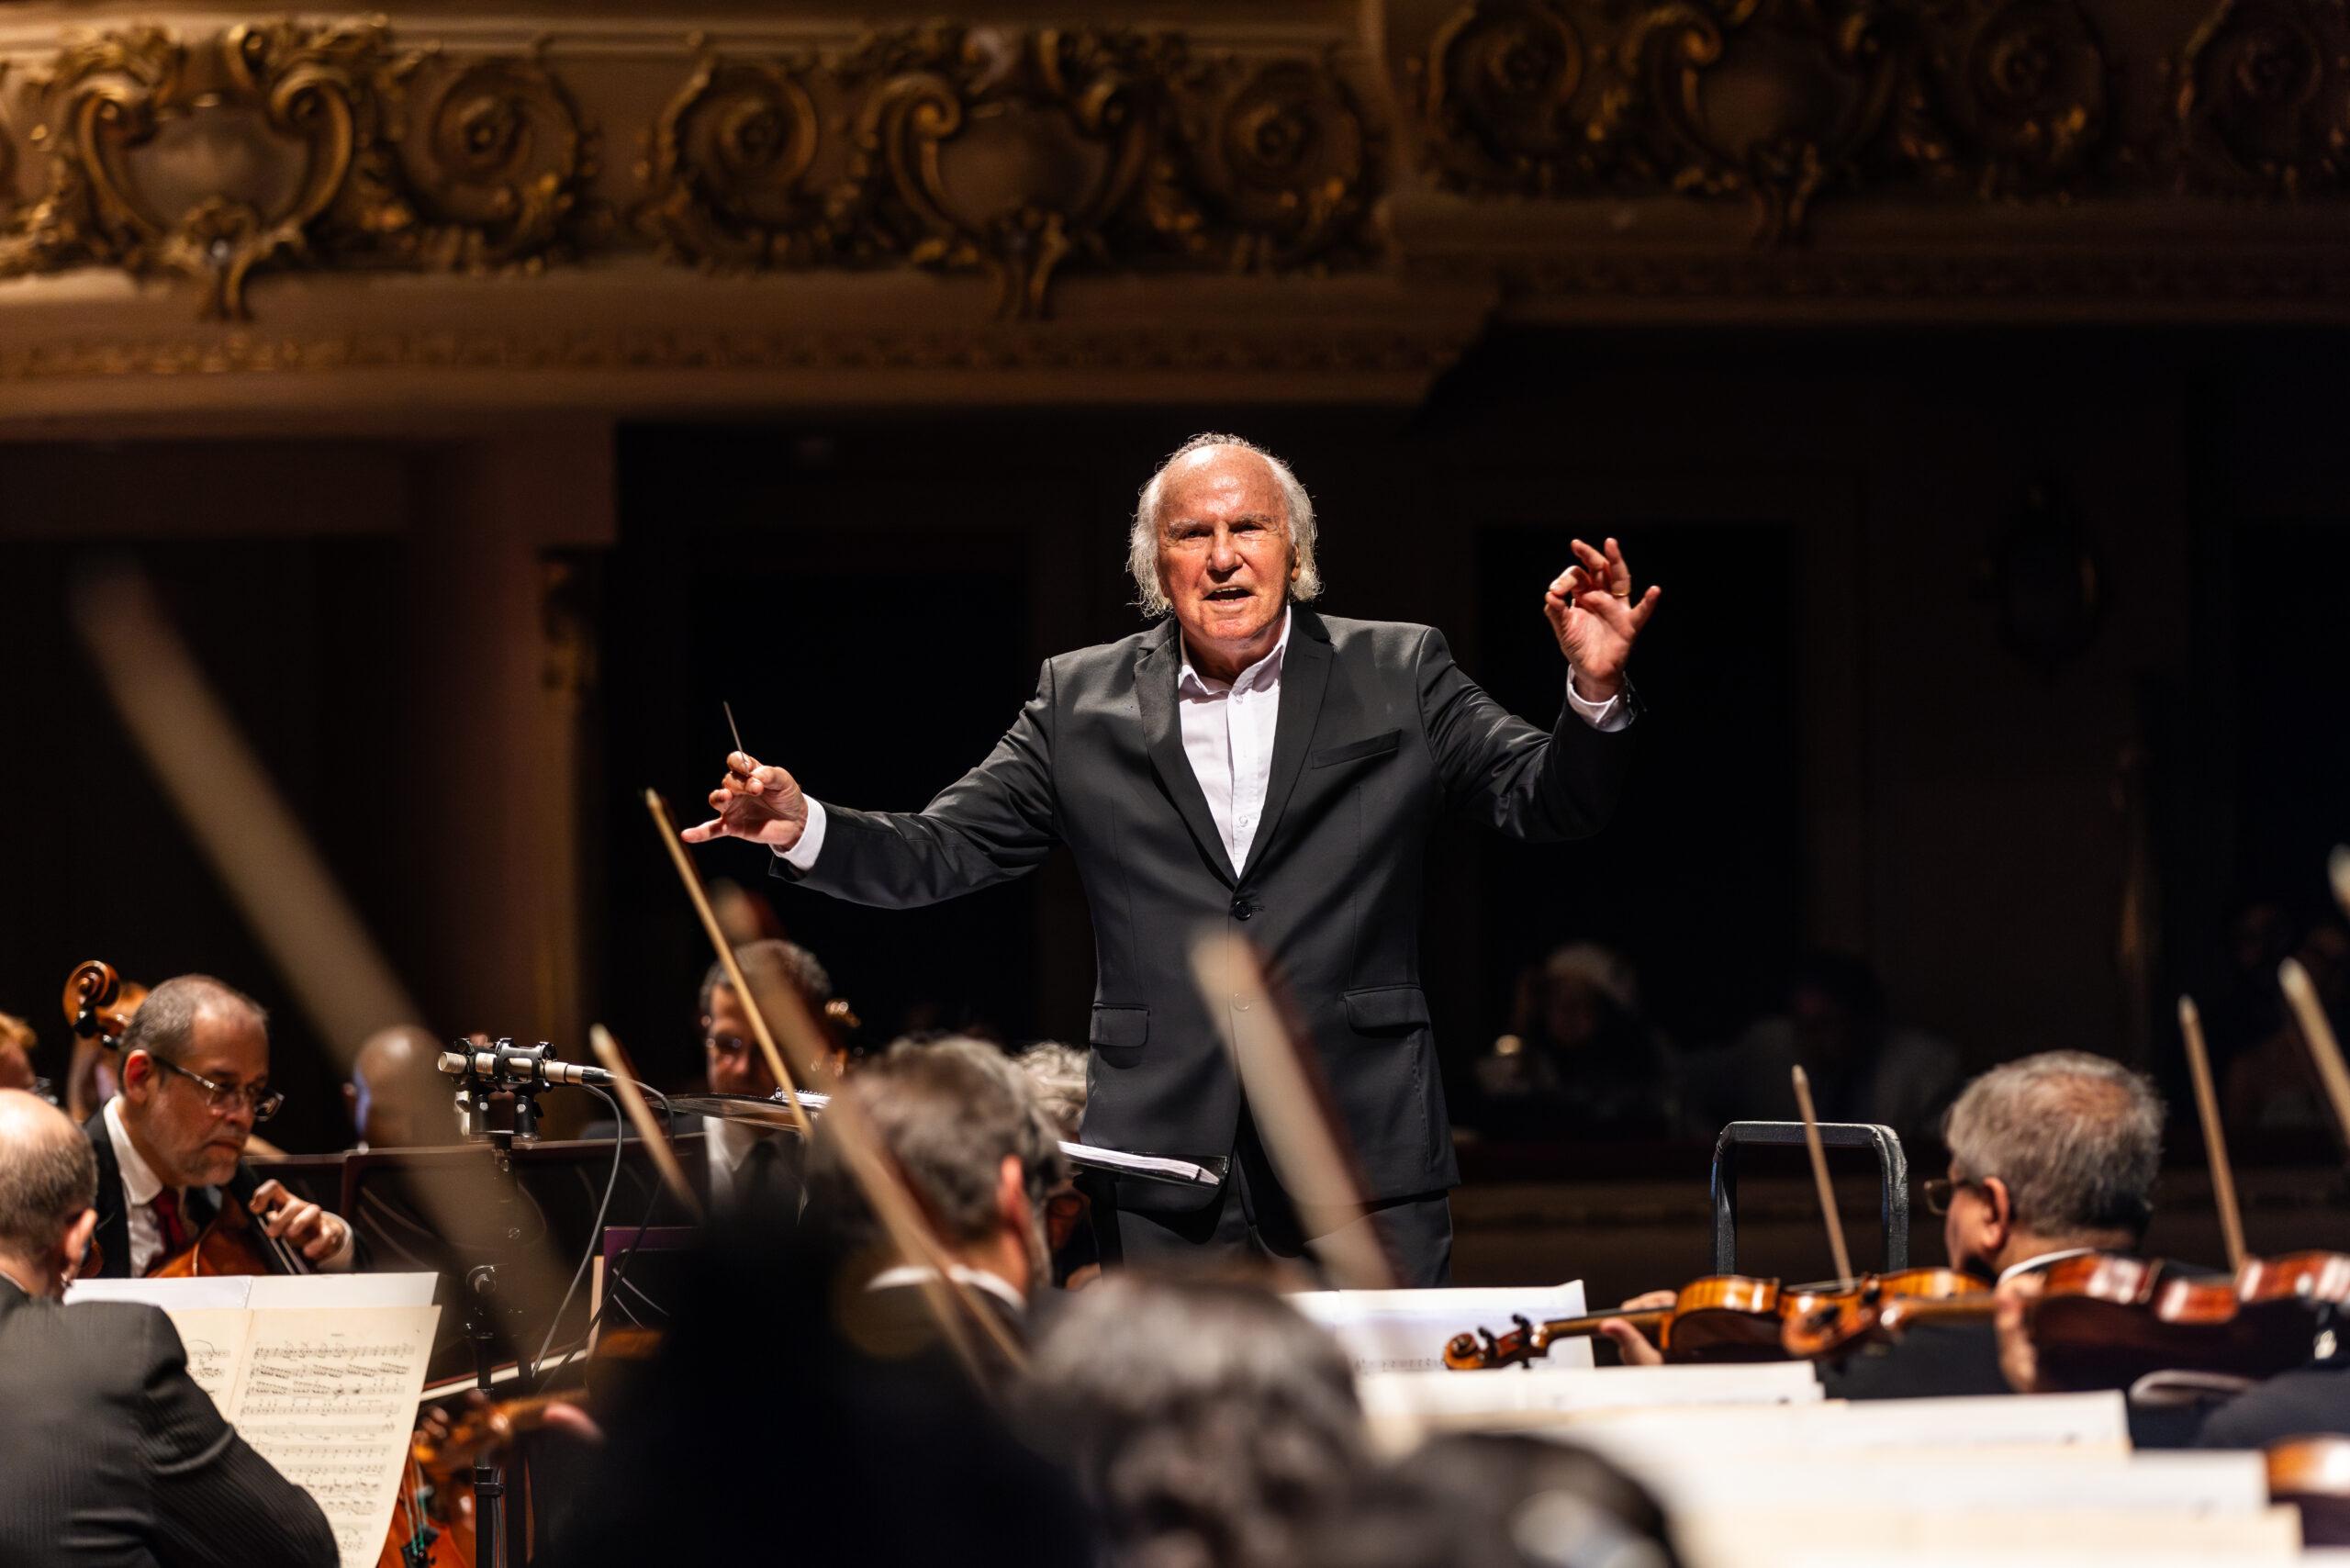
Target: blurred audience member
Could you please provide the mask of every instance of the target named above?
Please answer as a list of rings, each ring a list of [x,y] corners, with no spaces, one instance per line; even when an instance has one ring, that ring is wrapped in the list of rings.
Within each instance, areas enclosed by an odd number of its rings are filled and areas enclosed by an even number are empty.
[[[964,1037],[926,1044],[901,1042],[865,1066],[837,1092],[859,1109],[907,1183],[955,1277],[1020,1340],[1027,1336],[1032,1300],[1051,1284],[1045,1235],[1045,1199],[1067,1173],[1056,1135],[1024,1073],[990,1044]],[[928,1344],[934,1331],[929,1287],[936,1274],[923,1263],[897,1255],[867,1205],[845,1158],[834,1118],[822,1119],[809,1157],[807,1225],[843,1258],[843,1331],[869,1353],[901,1358]]]
[[[1369,1460],[1361,1414],[1348,1362],[1332,1337],[1294,1312],[1261,1283],[1119,1274],[1072,1299],[1040,1348],[1026,1383],[1035,1439],[1068,1463],[1092,1506],[1110,1568],[1181,1563],[1203,1568],[1283,1568],[1310,1562],[1304,1541],[1333,1511],[1357,1494]]]
[[[1514,1435],[1474,1435],[1433,1439],[1388,1470],[1367,1476],[1357,1495],[1325,1518],[1312,1532],[1304,1559],[1317,1568],[1679,1568],[1665,1515],[1653,1495],[1617,1467],[1589,1450],[1545,1439]]]
[[[1787,987],[1785,1013],[1758,1021],[1729,1047],[1691,1058],[1687,1071],[1690,1135],[1710,1138],[1728,1122],[1740,1119],[1792,1120],[1798,1114],[1790,1083],[1793,1066],[1805,1067],[1821,1120],[1888,1125],[1912,1148],[1930,1136],[1960,1081],[1960,1059],[1953,1047],[1929,1033],[1890,1021],[1883,987],[1864,959],[1820,951],[1799,961]]]
[[[15,1089],[33,1093],[41,1082],[35,1072],[31,1054],[37,1044],[37,1038],[30,1025],[24,1019],[0,1013],[0,1089]]]
[[[1476,1066],[1484,1105],[1482,1130],[1496,1137],[1623,1140],[1662,1137],[1677,1123],[1676,1074],[1669,1047],[1640,1014],[1636,975],[1620,955],[1595,944],[1579,943],[1560,947],[1519,976],[1511,1029]]]
[[[2214,1073],[2221,1077],[2223,1118],[2231,1132],[2247,1140],[2284,1133],[2308,1133],[2331,1138],[2334,1125],[2307,1046],[2282,1001],[2276,963],[2266,964],[2266,984],[2278,1002],[2274,1014],[2262,1014],[2247,1005],[2242,1015],[2248,1020],[2275,1019],[2264,1035],[2236,1040],[2224,1070],[2215,1063]],[[2307,971],[2319,1001],[2339,1037],[2350,1025],[2350,934],[2338,924],[2325,921],[2310,929],[2291,953]]]
[[[437,1070],[443,1046],[428,1029],[404,1024],[381,1030],[364,1040],[353,1060],[352,1080],[343,1086],[342,1094],[361,1150],[445,1146],[459,1141],[453,1108],[454,1081]]]
[[[1065,1289],[1081,1289],[1099,1277],[1101,1271],[1098,1245],[1092,1229],[1091,1202],[1074,1173],[1055,1186],[1046,1204],[1046,1219],[1054,1282]],[[1041,1107],[1061,1139],[1079,1142],[1087,1089],[1087,1054],[1065,1044],[1046,1040],[1031,1046],[1013,1059],[1028,1077]]]

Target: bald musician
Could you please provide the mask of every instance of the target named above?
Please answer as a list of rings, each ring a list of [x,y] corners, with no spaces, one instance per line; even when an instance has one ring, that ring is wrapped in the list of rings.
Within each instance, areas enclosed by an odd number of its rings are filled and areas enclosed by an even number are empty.
[[[123,1303],[59,1304],[97,1224],[98,1170],[90,1146],[62,1113],[23,1092],[0,1089],[0,1562],[78,1562],[252,1568],[323,1568],[339,1561],[335,1540],[319,1506],[240,1439],[187,1372],[183,1345],[170,1319],[156,1307]]]
[[[346,1109],[358,1139],[357,1151],[449,1145],[458,1141],[452,1081],[437,1070],[443,1044],[425,1027],[403,1024],[380,1030],[364,1039],[353,1059],[352,1077],[341,1089]]]
[[[1182,446],[1142,489],[1130,530],[1128,566],[1152,629],[1046,661],[1035,694],[990,755],[919,812],[867,812],[811,801],[789,772],[736,751],[691,842],[734,835],[770,846],[778,873],[838,898],[908,908],[959,896],[1025,873],[1066,844],[1088,892],[1098,961],[1085,1139],[1113,1148],[1232,1163],[1232,1178],[1214,1190],[1113,1182],[1102,1233],[1128,1263],[1182,1260],[1203,1252],[1300,1258],[1322,1234],[1356,1225],[1375,1232],[1408,1284],[1444,1283],[1452,1250],[1448,1190],[1459,1180],[1418,961],[1424,850],[1440,817],[1459,812],[1519,840],[1550,841],[1595,834],[1611,812],[1629,766],[1633,709],[1625,666],[1660,590],[1636,598],[1621,551],[1572,543],[1573,563],[1538,597],[1561,653],[1560,716],[1547,730],[1513,717],[1465,676],[1433,627],[1318,615],[1317,521],[1307,492],[1283,463],[1238,437],[1203,434]],[[1245,935],[1288,981],[1361,1170],[1369,1215],[1286,1191],[1262,1148],[1223,1040],[1225,1006],[1201,998],[1188,955],[1203,931]]]
[[[185,974],[155,986],[120,1039],[120,1093],[83,1125],[99,1170],[96,1237],[105,1277],[139,1277],[194,1239],[224,1200],[255,1125],[276,1114],[284,1096],[270,1088],[267,1014],[252,999],[212,977]],[[289,1244],[314,1270],[347,1270],[356,1255],[352,1229],[343,1219],[301,1199],[274,1180],[260,1183],[246,1201],[263,1231]]]
[[[1924,1183],[1929,1207],[1942,1217],[1949,1265],[1990,1283],[2013,1281],[2066,1258],[2092,1251],[2136,1252],[2150,1220],[2166,1108],[2150,1081],[2116,1061],[2080,1051],[2036,1054],[1993,1069],[1968,1083],[1946,1114],[1944,1140],[1952,1157],[1945,1176]],[[1885,1398],[2009,1393],[1994,1323],[1986,1320],[1917,1322],[1896,1344],[1819,1369],[1830,1398]],[[1662,1358],[1630,1324],[1613,1318],[1600,1327],[1629,1364],[1652,1364]],[[1635,1305],[1671,1305],[1668,1293],[1662,1303],[1646,1296]]]

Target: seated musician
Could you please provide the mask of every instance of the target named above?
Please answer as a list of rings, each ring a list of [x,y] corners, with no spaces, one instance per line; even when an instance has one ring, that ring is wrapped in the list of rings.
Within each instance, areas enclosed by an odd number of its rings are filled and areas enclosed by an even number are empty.
[[[334,1538],[319,1506],[228,1428],[210,1397],[191,1379],[180,1338],[168,1316],[148,1305],[100,1302],[66,1307],[55,1300],[73,1278],[96,1225],[97,1161],[65,1114],[21,1091],[0,1090],[0,1563],[57,1561],[324,1568],[339,1560]]]
[[[722,964],[713,963],[703,976],[699,997],[708,1085],[712,1093],[767,1098],[778,1088],[757,1043],[750,1018]],[[797,1191],[800,1160],[792,1135],[750,1124],[712,1119],[706,1123],[709,1194],[717,1207],[759,1196],[768,1189]],[[768,938],[743,945],[735,954],[755,992],[765,971],[791,981],[816,1019],[828,1047],[810,1090],[828,1091],[835,1087],[846,1066],[846,1045],[824,1013],[834,992],[830,977],[816,958],[805,948],[783,939]]]
[[[1991,1282],[2013,1280],[2063,1259],[2095,1250],[2134,1252],[2151,1218],[2151,1193],[2159,1166],[2165,1104],[2148,1079],[2113,1060],[2083,1052],[2059,1051],[2031,1056],[1991,1070],[1968,1083],[1946,1115],[1944,1139],[1951,1155],[1946,1177],[1927,1183],[1928,1204],[1943,1217],[1949,1265]],[[1896,1345],[1820,1369],[1830,1398],[1869,1398],[2008,1393],[1995,1326],[1986,1319],[1919,1322]],[[1601,1327],[1629,1362],[1653,1363],[1659,1353],[1628,1324],[1612,1319]]]
[[[207,975],[185,975],[153,988],[120,1040],[120,1093],[83,1125],[100,1170],[96,1236],[106,1277],[142,1277],[192,1243],[224,1200],[220,1189],[237,1175],[254,1125],[274,1114],[283,1097],[270,1089],[266,1013],[250,998]],[[314,1270],[348,1269],[356,1253],[352,1227],[342,1219],[291,1194],[274,1180],[260,1183],[247,1202],[261,1231],[287,1244]]]
[[[353,1060],[352,1077],[341,1092],[357,1139],[355,1151],[450,1145],[459,1141],[452,1080],[439,1072],[438,1063],[444,1045],[426,1028],[405,1024],[377,1031],[364,1040]]]
[[[1043,1224],[1046,1198],[1065,1171],[1058,1139],[1023,1071],[985,1041],[951,1037],[928,1044],[900,1043],[861,1068],[839,1092],[854,1096],[911,1190],[954,1275],[1020,1339],[1026,1335],[1033,1300],[1051,1285]],[[868,1210],[827,1123],[820,1122],[809,1162],[809,1223],[845,1260],[861,1312],[842,1326],[851,1339],[878,1353],[906,1354],[930,1335],[926,1267],[894,1256]]]

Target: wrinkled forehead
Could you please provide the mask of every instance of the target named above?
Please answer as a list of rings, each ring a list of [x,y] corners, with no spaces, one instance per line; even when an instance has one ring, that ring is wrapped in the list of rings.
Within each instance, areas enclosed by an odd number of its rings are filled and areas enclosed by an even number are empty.
[[[1260,454],[1238,448],[1208,448],[1178,460],[1161,478],[1158,510],[1162,533],[1185,521],[1229,521],[1253,516],[1286,527],[1287,503],[1269,462]]]
[[[241,1008],[207,1005],[196,1017],[187,1045],[178,1064],[208,1077],[251,1081],[266,1078],[270,1068],[267,1032],[261,1021]]]

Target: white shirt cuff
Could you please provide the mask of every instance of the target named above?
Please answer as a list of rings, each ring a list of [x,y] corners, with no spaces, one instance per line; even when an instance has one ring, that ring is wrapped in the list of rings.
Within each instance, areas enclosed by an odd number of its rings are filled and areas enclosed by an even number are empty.
[[[804,872],[812,868],[822,849],[826,830],[827,813],[821,802],[810,797],[806,801],[807,814],[801,835],[790,848],[773,850],[777,857],[797,870]]]
[[[312,1265],[319,1271],[344,1271],[352,1268],[355,1255],[355,1228],[347,1221],[336,1216],[341,1235],[341,1244],[334,1252]]]
[[[1632,721],[1633,714],[1621,691],[1603,702],[1594,702],[1583,697],[1576,689],[1571,669],[1567,683],[1566,698],[1569,704],[1587,724],[1601,732],[1617,732],[1628,727]]]

